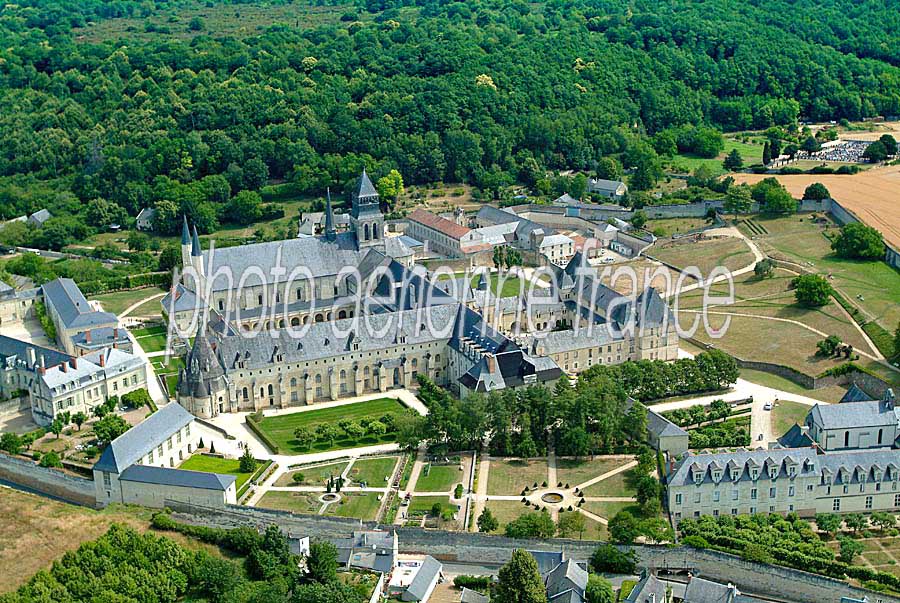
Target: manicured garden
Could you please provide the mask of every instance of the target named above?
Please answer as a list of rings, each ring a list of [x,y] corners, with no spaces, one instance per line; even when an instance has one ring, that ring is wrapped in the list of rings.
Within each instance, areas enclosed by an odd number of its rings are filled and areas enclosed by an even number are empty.
[[[539,487],[542,483],[546,483],[548,478],[547,463],[545,459],[518,460],[508,460],[492,459],[488,475],[488,495],[516,495],[527,487],[532,487],[536,482]]]
[[[261,475],[268,467],[272,461],[258,461],[256,469],[252,472],[242,472],[240,469],[240,459],[231,459],[203,454],[194,454],[182,463],[179,467],[179,469],[221,474],[232,475],[236,476],[236,489],[240,493],[244,486],[254,475]]]
[[[352,485],[359,485],[365,482],[368,487],[377,488],[383,488],[388,486],[388,480],[392,474],[397,463],[398,457],[394,456],[389,457],[365,458],[356,460],[351,467],[348,476],[352,481]]]
[[[460,469],[458,464],[448,465],[443,465],[427,464],[423,469],[419,476],[416,486],[416,491],[421,492],[443,492],[452,490],[457,484],[462,483],[463,473]]]
[[[145,353],[151,353],[165,350],[167,342],[167,330],[165,326],[153,326],[130,331],[132,335]]]
[[[490,291],[499,297],[515,297],[520,296],[522,292],[527,293],[532,285],[517,276],[506,274],[500,276],[497,272],[492,272],[489,279],[490,283]],[[471,287],[476,288],[480,279],[480,275],[474,275],[471,281]]]
[[[375,445],[394,442],[396,434],[390,418],[399,414],[412,412],[395,398],[380,398],[371,400],[316,409],[305,410],[263,418],[252,422],[282,453],[293,453],[300,454]],[[354,424],[363,430],[347,430],[340,427],[342,423],[346,425]],[[298,439],[298,432],[303,436],[303,441]]]
[[[284,474],[276,481],[275,486],[281,487],[298,486],[324,486],[329,478],[341,475],[348,464],[347,460],[338,462],[321,464],[306,466],[301,466]],[[302,476],[302,479],[297,480],[294,476]]]

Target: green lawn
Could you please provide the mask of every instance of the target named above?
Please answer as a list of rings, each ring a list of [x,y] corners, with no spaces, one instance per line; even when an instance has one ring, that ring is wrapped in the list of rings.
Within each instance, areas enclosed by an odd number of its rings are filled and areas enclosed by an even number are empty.
[[[748,369],[741,369],[740,374],[741,378],[754,383],[786,392],[802,395],[826,402],[833,403],[837,403],[846,392],[846,388],[839,386],[833,386],[812,390],[806,388],[786,378],[770,373]]]
[[[548,479],[547,463],[544,459],[527,461],[513,460],[503,460],[491,459],[488,475],[488,494],[497,495],[518,495],[526,487],[532,487],[535,481],[539,486]]]
[[[494,533],[503,533],[507,524],[516,519],[521,515],[532,510],[532,508],[519,501],[493,500],[488,500],[485,504],[498,521],[498,528]]]
[[[582,508],[594,514],[607,519],[612,519],[618,513],[624,510],[627,510],[638,518],[642,515],[640,508],[636,503],[630,502],[595,502],[587,501],[582,506]]]
[[[131,333],[145,353],[157,352],[165,350],[167,342],[167,330],[165,326],[155,326],[141,329],[134,329]]]
[[[340,420],[360,421],[365,418],[376,420],[388,413],[401,414],[409,411],[404,405],[394,398],[380,398],[361,402],[264,418],[258,424],[268,437],[273,440],[280,450],[298,453],[316,452],[366,446],[395,441],[395,434],[388,433],[380,437],[370,436],[354,439],[340,437],[333,442],[316,442],[308,448],[301,448],[294,437],[294,431],[302,425],[314,431],[321,424],[332,424],[336,426]]]
[[[341,475],[349,462],[346,461],[339,462],[298,468],[298,469],[287,472],[278,479],[275,485],[279,487],[287,487],[296,485],[309,486],[324,486],[329,477]],[[294,482],[293,476],[298,473],[302,474],[304,478],[302,482],[298,483]]]
[[[359,459],[353,464],[348,475],[355,485],[365,482],[371,487],[376,488],[385,487],[389,484],[387,480],[391,476],[397,461],[397,457],[392,456],[390,457]]]
[[[593,460],[584,458],[579,460],[571,459],[557,459],[557,474],[558,480],[565,484],[569,484],[572,488],[593,478],[604,474],[627,463],[628,461],[621,459],[599,457]]]
[[[256,505],[258,507],[286,511],[303,514],[316,514],[323,504],[318,501],[320,493],[308,493],[284,491],[270,491],[263,495],[263,496]]]
[[[583,491],[585,496],[627,497],[632,497],[636,495],[636,492],[631,484],[630,470],[626,470],[609,477],[590,486]]]
[[[726,170],[723,166],[723,161],[729,152],[735,149],[741,154],[745,167],[762,162],[762,153],[763,145],[756,142],[757,138],[748,143],[732,137],[726,137],[723,151],[715,158],[705,158],[689,154],[680,153],[674,156],[670,163],[670,168],[674,171],[681,173],[691,173],[701,166],[707,166],[714,175],[724,174]]]
[[[496,273],[490,273],[490,290],[499,297],[510,297],[519,296],[523,290],[526,294],[530,288],[530,284],[516,276],[506,275],[502,277]],[[481,275],[475,275],[470,282],[473,288],[477,287]]]
[[[380,505],[378,498],[379,494],[372,492],[367,493],[351,493],[353,494],[342,493],[341,503],[329,505],[326,514],[333,514],[342,517],[348,517],[357,518],[363,520],[374,520]]]
[[[244,473],[240,471],[240,463],[238,459],[227,459],[200,454],[195,454],[186,460],[178,467],[179,469],[221,474],[234,475],[236,478],[236,489],[240,490],[245,483],[249,480],[252,475],[251,473]]]
[[[154,287],[132,290],[120,291],[89,296],[89,300],[97,300],[101,303],[105,311],[120,314],[126,309],[134,304],[153,296],[162,293],[161,289]],[[150,310],[149,314],[158,315],[161,313],[158,298],[151,302],[156,303],[155,307],[142,305],[137,308],[135,314],[144,316],[148,314],[147,309]]]
[[[410,504],[408,508],[408,516],[429,514],[432,508],[435,503],[441,503],[443,509],[453,508],[455,510],[459,508],[455,505],[451,505],[449,497],[433,496],[413,496]]]
[[[424,467],[418,479],[416,486],[416,491],[423,492],[443,492],[453,490],[457,484],[462,483],[463,473],[460,469],[458,464],[448,465],[437,465],[431,464],[426,466],[429,470],[426,476]]]
[[[796,423],[803,424],[806,416],[809,412],[811,408],[810,406],[794,402],[786,401],[779,401],[771,411],[772,428],[774,433],[779,436],[784,434]]]

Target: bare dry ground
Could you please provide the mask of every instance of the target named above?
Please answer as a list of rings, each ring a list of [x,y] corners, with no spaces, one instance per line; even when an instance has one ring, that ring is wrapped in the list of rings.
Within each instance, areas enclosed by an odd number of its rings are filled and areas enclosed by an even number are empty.
[[[900,247],[900,170],[900,164],[870,169],[855,175],[774,175],[795,197],[800,198],[808,185],[818,181],[826,186],[834,198],[844,207],[853,212],[864,222],[880,231],[886,240],[896,247]],[[752,184],[772,175],[735,174],[736,181]]]
[[[102,511],[98,511],[52,500],[39,496],[0,486],[0,566],[3,578],[0,582],[0,593],[10,592],[22,585],[36,572],[49,567],[53,561],[85,542],[95,539],[107,531],[111,524],[119,523],[143,532],[148,529],[151,512],[145,509],[115,505]],[[167,536],[193,549],[203,548],[217,554],[218,549],[189,540],[178,534],[166,532]]]

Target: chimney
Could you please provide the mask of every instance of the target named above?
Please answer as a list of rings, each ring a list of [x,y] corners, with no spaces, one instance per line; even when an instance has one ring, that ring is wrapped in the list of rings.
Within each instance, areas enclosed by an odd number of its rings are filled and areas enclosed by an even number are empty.
[[[59,365],[61,371],[65,373],[66,372],[67,372],[68,367],[68,363],[64,361],[64,362]]]
[[[71,360],[71,365],[73,369],[77,369],[78,368],[77,363],[77,357],[73,357]]]
[[[91,342],[91,330],[89,329],[85,331],[85,339],[86,343],[90,344]]]
[[[42,366],[38,368],[38,370],[39,374],[43,376],[46,372],[46,368],[43,366]]]
[[[118,340],[119,336],[119,331],[118,327],[114,327],[113,333],[115,341],[116,340]]]
[[[36,353],[34,347],[29,347],[27,350],[27,356],[28,366],[33,367],[36,363]]]
[[[496,360],[493,354],[487,353],[485,356],[487,363],[487,367],[489,372],[494,373],[496,366]]]
[[[101,367],[105,367],[105,351],[101,351],[99,358],[99,366]]]
[[[40,365],[42,369],[45,369],[46,367],[45,355],[44,357],[43,353],[40,357]]]

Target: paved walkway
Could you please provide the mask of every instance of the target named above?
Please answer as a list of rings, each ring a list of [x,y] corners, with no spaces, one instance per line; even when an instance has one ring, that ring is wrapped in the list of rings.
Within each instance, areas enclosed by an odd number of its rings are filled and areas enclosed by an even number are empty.
[[[582,490],[615,475],[623,472],[637,465],[637,461],[632,460],[623,465],[580,484],[574,487],[577,489]]]
[[[490,473],[490,458],[487,454],[482,454],[477,474],[478,481],[474,495],[473,521],[470,526],[470,531],[474,532],[478,531],[477,521],[484,509],[487,498],[489,471]]]

